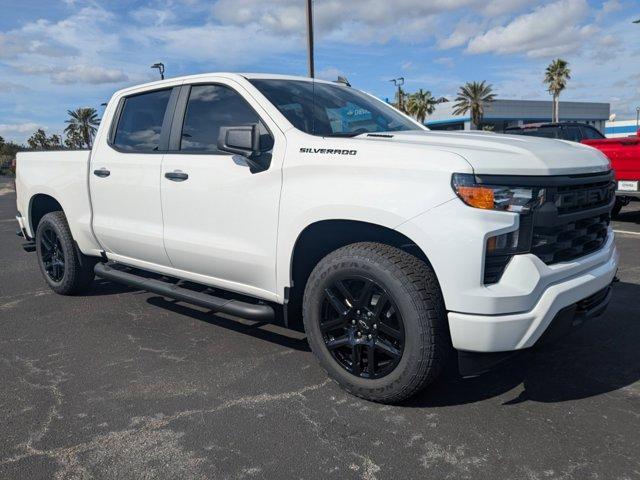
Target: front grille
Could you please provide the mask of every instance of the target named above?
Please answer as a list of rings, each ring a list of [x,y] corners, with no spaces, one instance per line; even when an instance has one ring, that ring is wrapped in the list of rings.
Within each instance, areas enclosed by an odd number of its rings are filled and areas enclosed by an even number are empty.
[[[483,182],[489,185],[500,185],[531,186],[545,189],[544,202],[536,208],[534,212],[520,217],[520,224],[518,249],[510,254],[485,255],[484,284],[498,283],[513,255],[524,253],[532,253],[537,256],[546,264],[550,265],[555,263],[569,261],[597,251],[606,243],[611,211],[615,197],[615,184],[612,171],[604,173],[574,176],[542,177],[514,177],[488,176],[482,177]]]
[[[606,240],[611,215],[607,213],[592,217],[584,218],[554,226],[534,226],[531,252],[537,256],[546,264],[551,264],[575,259],[593,252],[602,247]]]
[[[610,181],[603,181],[594,183],[578,185],[558,186],[555,192],[555,203],[560,215],[569,213],[582,211],[607,205],[615,193],[615,185]]]

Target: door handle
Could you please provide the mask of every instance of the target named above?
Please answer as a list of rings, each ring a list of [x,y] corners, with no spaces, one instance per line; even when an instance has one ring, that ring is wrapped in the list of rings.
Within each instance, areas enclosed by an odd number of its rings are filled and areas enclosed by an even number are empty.
[[[110,171],[103,167],[103,168],[95,170],[94,170],[93,174],[99,177],[102,178],[108,177],[110,175]]]
[[[166,172],[164,176],[171,181],[180,182],[187,180],[189,176],[188,175],[187,173],[180,171],[176,171],[172,172]]]

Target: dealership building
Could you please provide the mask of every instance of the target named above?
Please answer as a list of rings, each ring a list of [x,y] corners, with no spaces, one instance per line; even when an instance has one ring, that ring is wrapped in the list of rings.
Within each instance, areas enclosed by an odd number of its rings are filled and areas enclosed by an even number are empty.
[[[552,101],[517,100],[497,99],[485,108],[483,123],[493,127],[493,131],[500,132],[510,126],[516,126],[529,123],[550,122],[553,105]],[[581,122],[591,124],[604,133],[606,124],[610,115],[610,103],[578,102],[560,101],[560,121]],[[434,130],[472,130],[471,119],[469,115],[453,115],[455,102],[445,102],[437,104],[435,112],[426,119],[425,125]]]
[[[605,131],[605,135],[610,138],[623,137],[634,135],[637,133],[640,126],[640,121],[637,119],[632,120],[610,121],[606,122]]]

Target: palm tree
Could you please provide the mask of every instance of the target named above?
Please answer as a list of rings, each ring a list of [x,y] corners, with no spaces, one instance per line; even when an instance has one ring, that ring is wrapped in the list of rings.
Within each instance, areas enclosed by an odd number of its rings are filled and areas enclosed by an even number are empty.
[[[415,117],[418,122],[423,123],[427,115],[430,115],[434,112],[437,101],[432,95],[430,91],[425,91],[422,88],[415,93],[409,95],[407,105],[407,113]]]
[[[559,97],[561,92],[566,88],[567,82],[571,77],[571,71],[568,67],[568,62],[559,58],[552,61],[545,71],[544,83],[548,85],[548,90],[553,97],[553,111],[552,122],[559,122]]]
[[[455,100],[457,102],[454,106],[454,115],[465,115],[470,112],[473,125],[477,128],[480,128],[484,114],[485,108],[495,99],[495,95],[492,90],[492,86],[484,81],[480,82],[468,82],[459,89],[458,95]]]
[[[69,124],[65,129],[65,133],[69,135],[79,132],[81,135],[83,143],[85,144],[87,148],[91,148],[93,139],[97,130],[100,120],[97,116],[97,111],[93,108],[85,107],[83,108],[79,108],[73,111],[68,110],[68,115],[71,117],[65,122]]]

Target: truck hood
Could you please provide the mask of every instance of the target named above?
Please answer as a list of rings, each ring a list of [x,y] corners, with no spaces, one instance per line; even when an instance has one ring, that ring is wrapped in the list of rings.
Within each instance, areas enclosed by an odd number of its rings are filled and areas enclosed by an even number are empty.
[[[403,144],[422,145],[455,153],[463,157],[472,167],[476,174],[518,175],[556,175],[594,173],[610,170],[609,160],[598,150],[578,143],[560,140],[512,135],[503,135],[486,132],[407,131],[405,132],[389,132],[387,138],[383,138],[379,135],[362,135],[357,138]]]

